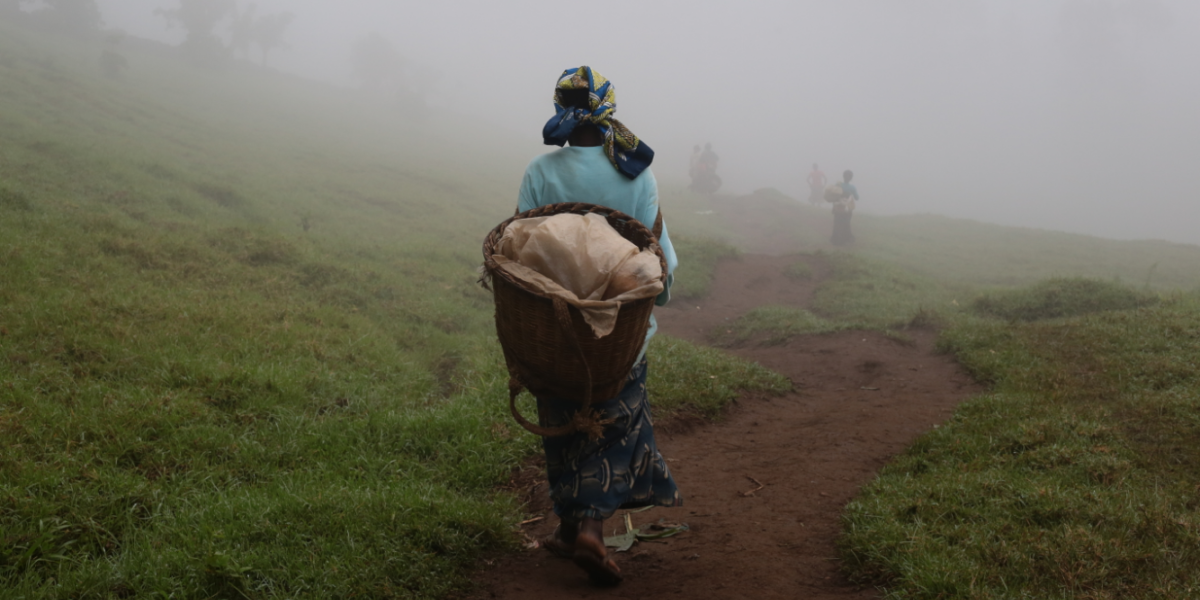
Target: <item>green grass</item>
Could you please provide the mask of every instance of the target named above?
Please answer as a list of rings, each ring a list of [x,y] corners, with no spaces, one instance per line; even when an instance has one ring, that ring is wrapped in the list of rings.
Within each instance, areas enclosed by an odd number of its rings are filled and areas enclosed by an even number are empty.
[[[1153,304],[1159,299],[1155,296],[1138,292],[1115,282],[1103,281],[1080,278],[1056,278],[1041,282],[1026,288],[996,292],[983,295],[975,299],[971,306],[979,313],[1004,319],[1028,321],[1074,316],[1109,310],[1125,310]]]
[[[901,341],[908,341],[900,331],[913,325],[934,326],[963,312],[963,304],[975,294],[970,286],[935,279],[897,267],[884,261],[869,259],[855,254],[818,252],[815,257],[828,262],[831,268],[828,278],[817,289],[810,309],[781,306],[763,306],[752,309],[729,324],[710,332],[710,337],[719,345],[735,345],[753,341],[769,345],[778,345],[798,336],[833,332],[850,329],[867,329],[880,331]],[[784,276],[804,279],[814,276],[807,262],[798,261],[785,268]]]
[[[809,281],[813,279],[814,275],[812,267],[806,262],[798,260],[789,265],[784,270],[784,275],[789,278],[798,281]]]
[[[845,253],[826,254],[832,268],[829,280],[816,291],[812,306],[813,311],[825,318],[854,327],[885,330],[906,326],[919,315],[926,313],[940,314],[960,312],[962,304],[975,294],[970,286],[933,278],[898,267],[893,263]]]
[[[438,594],[463,583],[461,572],[481,546],[507,543],[509,522],[517,504],[494,491],[509,466],[530,450],[529,440],[510,431],[501,401],[507,379],[494,367],[495,351],[480,373],[464,368],[456,381],[465,391],[437,401],[423,375],[405,382],[427,392],[412,398],[389,397],[353,368],[340,378],[330,372],[294,377],[254,356],[243,357],[244,366],[206,374],[201,367],[172,361],[144,376],[135,371],[91,370],[105,354],[97,345],[69,345],[52,366],[31,361],[16,369],[5,394],[0,419],[6,441],[0,497],[7,552],[0,556],[0,571],[9,589],[17,594],[79,596],[126,590],[136,594],[225,595],[236,588],[266,597],[300,595],[319,597],[367,593],[383,595],[386,586]]]
[[[889,598],[1187,598],[1200,592],[1200,506],[1196,503],[1195,482],[1200,470],[1200,305],[1198,297],[1183,295],[1157,306],[1021,324],[965,317],[944,332],[942,342],[980,379],[992,383],[992,392],[962,405],[950,422],[923,437],[891,465],[847,507],[842,547],[847,566],[857,578],[888,582]]]
[[[805,309],[782,306],[763,306],[751,310],[734,321],[726,329],[715,331],[713,337],[720,345],[730,345],[754,340],[767,345],[783,344],[793,337],[837,331],[847,327],[822,318]]]
[[[681,413],[699,414],[711,418],[717,417],[728,404],[744,391],[771,394],[783,393],[792,390],[791,382],[782,376],[755,363],[730,356],[716,349],[699,347],[685,341],[665,336],[655,336],[648,352],[651,363],[647,385],[657,418],[676,416]]]
[[[693,238],[681,235],[670,237],[680,259],[680,263],[674,275],[674,282],[671,290],[672,296],[687,299],[704,297],[708,292],[712,283],[714,270],[718,262],[729,259],[736,259],[739,255],[739,251],[729,244],[710,238]]]

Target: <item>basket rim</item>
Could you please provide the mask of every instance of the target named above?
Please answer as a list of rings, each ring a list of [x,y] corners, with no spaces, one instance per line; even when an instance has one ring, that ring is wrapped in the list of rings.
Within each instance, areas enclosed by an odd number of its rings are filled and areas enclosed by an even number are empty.
[[[665,255],[658,241],[658,237],[644,224],[624,212],[601,205],[578,202],[567,202],[544,205],[515,215],[503,221],[494,227],[485,238],[482,248],[486,277],[493,278],[499,276],[504,281],[538,297],[549,299],[550,297],[529,287],[526,283],[510,276],[505,270],[500,268],[493,258],[494,250],[509,224],[522,219],[553,216],[559,214],[575,214],[584,215],[594,213],[600,214],[610,221],[618,221],[644,233],[649,242],[646,247],[654,252],[659,261],[661,270],[660,280],[665,286],[668,275]],[[627,240],[626,235],[621,236]]]

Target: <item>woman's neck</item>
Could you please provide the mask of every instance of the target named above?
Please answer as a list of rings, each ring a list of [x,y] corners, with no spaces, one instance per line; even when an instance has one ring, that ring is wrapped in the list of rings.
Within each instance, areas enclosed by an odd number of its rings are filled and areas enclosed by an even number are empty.
[[[604,136],[598,128],[591,124],[582,126],[576,128],[568,138],[568,142],[571,146],[586,147],[590,147],[601,146],[604,141]]]

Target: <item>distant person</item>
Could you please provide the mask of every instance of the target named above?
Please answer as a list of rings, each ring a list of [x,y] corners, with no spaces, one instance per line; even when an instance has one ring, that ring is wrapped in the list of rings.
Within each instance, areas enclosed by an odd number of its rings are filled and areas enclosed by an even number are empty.
[[[828,182],[826,176],[819,168],[817,163],[813,163],[812,170],[808,175],[807,182],[810,188],[810,193],[809,202],[813,205],[818,205],[822,198],[824,190]]]
[[[711,148],[711,143],[706,143],[703,151],[698,158],[690,189],[697,192],[710,194],[718,190],[721,185],[721,179],[716,173],[718,158]]]
[[[851,182],[854,176],[853,171],[847,170],[843,172],[843,182],[838,184],[842,190],[841,199],[833,204],[833,229],[831,239],[831,243],[836,246],[847,245],[853,243],[855,239],[850,228],[851,219],[859,197],[856,187]]]
[[[699,160],[699,164],[705,168],[715,172],[719,158],[712,150],[711,143],[706,143],[704,150],[701,154]]]
[[[696,144],[694,147],[693,152],[690,158],[689,167],[689,176],[694,182],[696,175],[699,164],[702,152],[700,144]]]

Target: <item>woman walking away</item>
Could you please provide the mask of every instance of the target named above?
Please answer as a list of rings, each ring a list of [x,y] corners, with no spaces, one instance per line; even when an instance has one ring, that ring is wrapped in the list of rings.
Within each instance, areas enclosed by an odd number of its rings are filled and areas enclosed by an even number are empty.
[[[681,506],[681,499],[674,480],[656,446],[646,388],[646,346],[657,328],[653,316],[639,357],[619,395],[591,406],[607,424],[598,440],[583,432],[543,439],[551,498],[561,525],[543,545],[557,556],[573,559],[596,585],[615,585],[621,581],[620,570],[604,549],[602,521],[613,516],[618,509],[651,506]],[[558,80],[554,97],[556,115],[544,126],[543,135],[546,145],[567,146],[535,158],[525,172],[519,194],[519,212],[561,202],[588,202],[618,210],[651,227],[658,216],[658,193],[655,178],[649,168],[654,152],[612,116],[616,109],[614,85],[588,66],[565,70]],[[540,396],[536,398],[541,426],[556,427],[569,423],[579,409],[579,402],[568,399]],[[666,304],[677,259],[664,223],[659,240],[669,270],[665,289],[656,300],[658,306]]]
[[[831,239],[832,245],[847,245],[854,242],[854,237],[851,231],[850,224],[852,215],[859,197],[855,186],[850,183],[853,178],[853,172],[847,169],[843,174],[844,181],[839,185],[842,189],[842,199],[833,205],[833,229]]]

